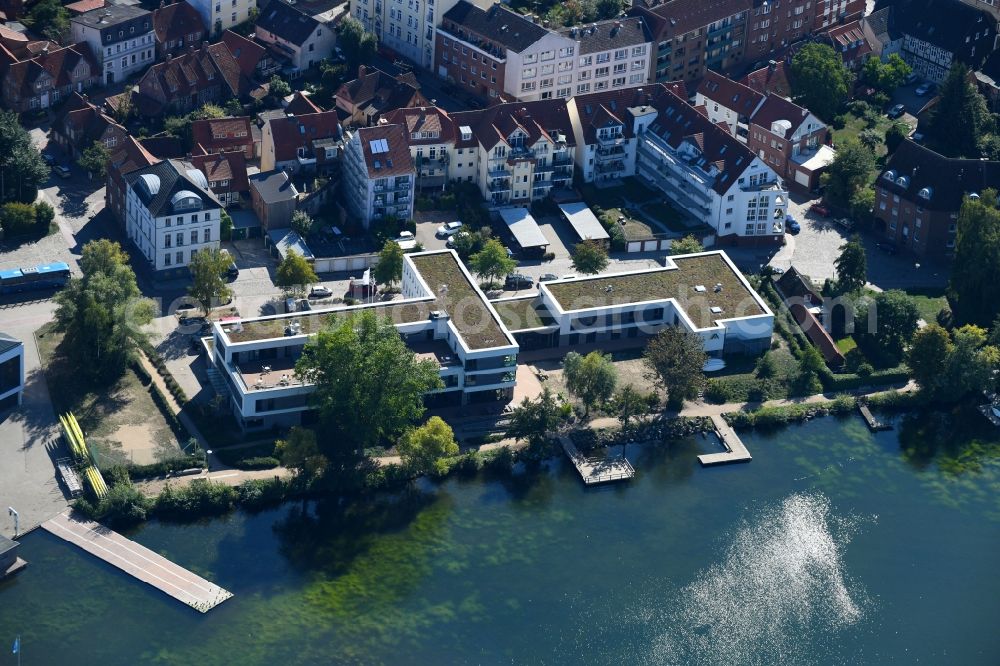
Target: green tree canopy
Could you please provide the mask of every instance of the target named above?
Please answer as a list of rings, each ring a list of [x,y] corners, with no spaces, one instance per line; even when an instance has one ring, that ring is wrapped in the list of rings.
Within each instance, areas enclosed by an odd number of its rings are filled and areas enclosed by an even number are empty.
[[[36,189],[49,175],[49,168],[42,159],[40,153],[34,146],[27,130],[21,125],[17,114],[11,111],[0,110],[0,203],[11,201],[30,201],[34,198]]]
[[[28,234],[34,232],[36,221],[36,208],[30,204],[14,202],[9,202],[0,207],[0,227],[3,231],[4,237],[9,238]]]
[[[848,205],[852,197],[857,190],[868,185],[875,168],[875,157],[873,151],[857,141],[847,140],[839,146],[835,157],[821,178],[826,187],[825,197],[831,202],[842,206]]]
[[[682,238],[672,241],[670,247],[670,255],[677,255],[688,254],[702,252],[704,249],[701,242],[693,235],[688,235]]]
[[[323,472],[326,462],[325,457],[320,453],[315,432],[306,428],[294,426],[289,431],[285,439],[276,441],[274,453],[284,467],[294,470],[303,481],[307,482]]]
[[[865,62],[862,68],[861,79],[870,85],[888,94],[894,92],[897,87],[902,84],[913,69],[897,54],[893,54],[884,62],[877,56],[870,56]]]
[[[984,98],[969,80],[969,71],[966,65],[960,61],[956,61],[940,89],[940,98],[933,110],[928,129],[929,136],[933,138],[933,144],[942,153],[950,156],[973,158],[979,157],[979,143],[982,136],[993,129],[994,123]]]
[[[904,345],[910,341],[917,328],[919,317],[919,311],[913,301],[906,293],[899,290],[890,290],[876,294],[871,303],[859,309],[859,320],[856,324],[856,332],[855,336],[865,349],[866,356],[885,365],[896,365],[902,360]]]
[[[852,80],[851,74],[844,65],[840,54],[829,45],[818,43],[811,43],[800,49],[794,56],[791,63],[792,91],[796,101],[820,118],[829,123],[841,105],[848,97]]]
[[[300,209],[298,209],[293,212],[290,223],[291,229],[304,239],[308,237],[311,233],[315,223],[313,218],[309,213]]]
[[[110,152],[103,142],[96,140],[82,152],[76,163],[91,174],[101,179],[106,177],[108,163],[110,159]]]
[[[364,450],[394,441],[424,413],[423,394],[441,386],[438,364],[430,361],[417,359],[388,317],[380,319],[370,310],[349,316],[335,318],[306,345],[296,365],[296,373],[316,386],[310,397],[322,426],[318,447],[328,461],[328,469],[336,478],[356,479],[359,468],[365,460]]]
[[[70,14],[58,0],[40,0],[32,8],[25,17],[25,24],[31,27],[33,31],[52,41],[61,42],[68,35],[70,27]]]
[[[148,335],[141,329],[153,319],[154,307],[151,301],[141,297],[134,274],[127,262],[128,258],[117,242],[102,239],[89,242],[83,248],[80,264],[83,274],[82,278],[71,278],[66,287],[55,296],[57,307],[55,316],[58,329],[65,333],[64,344],[68,346],[68,357],[78,364],[82,372],[96,378],[111,379],[120,375],[139,344],[147,340]]]
[[[646,400],[632,384],[626,384],[616,391],[611,402],[615,416],[621,425],[623,431],[627,433],[631,430],[632,422],[646,412],[649,406]]]
[[[188,288],[188,294],[200,304],[205,315],[209,314],[213,301],[224,301],[231,295],[231,291],[227,285],[226,278],[228,268],[233,259],[227,254],[216,248],[208,248],[198,251],[191,259],[188,265],[192,280]]]
[[[496,239],[489,239],[484,244],[481,250],[470,257],[470,266],[477,275],[485,280],[491,286],[500,278],[509,274],[517,267],[517,262],[513,259],[508,257],[506,248]]]
[[[307,286],[320,281],[311,263],[293,249],[290,249],[286,256],[277,267],[275,278],[275,284],[288,292],[295,294],[301,294],[305,292]]]
[[[946,360],[951,352],[951,340],[947,330],[935,323],[931,323],[916,332],[913,337],[906,355],[906,361],[912,375],[922,390],[934,395],[939,387]]]
[[[676,326],[671,326],[662,330],[648,342],[644,355],[644,360],[650,380],[660,382],[667,394],[669,404],[678,408],[686,398],[692,397],[704,382],[703,366],[707,358],[702,338],[698,335]]]
[[[840,253],[834,263],[837,277],[837,289],[839,293],[850,293],[860,291],[867,282],[867,263],[866,252],[859,236],[853,235],[849,241],[840,247]]]
[[[980,193],[980,198],[966,198],[961,207],[957,223],[955,258],[951,268],[949,295],[955,317],[959,323],[972,323],[982,326],[989,326],[1000,314],[1000,211],[997,207],[997,191],[988,189]]]
[[[431,416],[427,422],[404,433],[397,447],[404,464],[419,472],[426,473],[432,471],[445,458],[457,455],[459,450],[452,428],[442,419],[438,416]]]
[[[581,273],[588,274],[597,274],[604,270],[608,264],[608,257],[607,252],[601,243],[588,239],[577,243],[572,252],[572,264],[575,270]]]
[[[517,439],[524,439],[528,441],[531,448],[536,450],[542,446],[556,430],[560,421],[560,412],[558,403],[550,388],[545,386],[537,399],[533,401],[526,398],[511,412],[511,421],[506,432],[508,436]]]
[[[278,99],[282,99],[292,93],[291,86],[279,76],[276,74],[270,78],[268,89],[268,95],[273,98]]]
[[[565,355],[563,373],[568,391],[582,402],[585,408],[585,416],[589,415],[590,410],[594,405],[608,401],[613,395],[617,381],[617,372],[610,355],[603,355],[599,352],[595,351],[583,356],[576,352],[572,351]]]
[[[940,394],[952,401],[957,401],[970,394],[978,394],[991,385],[991,374],[996,369],[995,356],[996,347],[985,347],[987,338],[985,329],[969,324],[953,331],[953,344],[946,359],[940,382]]]
[[[349,16],[340,22],[338,29],[338,44],[343,52],[351,71],[356,71],[359,65],[370,62],[377,49],[377,42],[374,34],[367,32],[359,20]]]
[[[896,121],[889,125],[885,133],[884,140],[888,153],[892,154],[909,134],[909,126],[904,123]]]
[[[387,285],[390,287],[402,279],[404,252],[398,243],[392,240],[387,240],[379,254],[379,259],[373,270],[374,276],[377,283]]]

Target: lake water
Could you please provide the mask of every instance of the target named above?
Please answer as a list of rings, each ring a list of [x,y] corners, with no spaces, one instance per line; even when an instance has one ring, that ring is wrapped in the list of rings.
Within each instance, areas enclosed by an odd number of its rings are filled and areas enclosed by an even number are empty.
[[[767,433],[741,432],[754,458],[749,464],[701,470],[694,458],[703,446],[701,437],[628,453],[640,474],[629,484],[587,490],[563,461],[552,461],[539,472],[510,479],[455,480],[360,507],[294,504],[271,511],[185,525],[150,523],[131,536],[237,595],[204,616],[41,531],[23,538],[22,553],[31,566],[0,587],[0,649],[21,633],[24,664],[528,664],[1000,664],[1000,455],[1000,431],[989,431],[972,417],[953,419],[934,414],[897,420],[897,430],[872,435],[859,417],[825,418]]]

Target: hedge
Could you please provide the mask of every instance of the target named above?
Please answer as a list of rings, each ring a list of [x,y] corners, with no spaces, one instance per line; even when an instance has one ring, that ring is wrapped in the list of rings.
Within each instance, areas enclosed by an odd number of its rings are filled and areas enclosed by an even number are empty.
[[[846,414],[853,410],[857,404],[855,398],[848,396],[839,396],[835,400],[816,403],[803,403],[779,406],[763,407],[750,412],[733,412],[724,414],[723,417],[731,427],[758,428],[769,428],[828,414]]]
[[[165,476],[169,473],[195,468],[205,468],[205,458],[203,454],[196,454],[180,457],[172,458],[145,465],[130,464],[125,466],[128,478],[132,480],[140,480]],[[100,469],[103,475],[108,476],[112,475],[112,468]]]
[[[148,341],[144,341],[139,344],[142,350],[164,380],[165,385],[175,399],[179,406],[183,407],[188,401],[186,394],[177,382],[168,368],[164,359]]]
[[[166,398],[155,383],[150,383],[148,387],[153,401],[160,410],[165,420],[172,431],[179,441],[186,441],[190,438],[190,434],[183,425],[173,411]]]
[[[270,456],[253,457],[243,458],[237,461],[234,466],[239,469],[244,470],[255,470],[272,469],[280,466],[280,462],[277,458]]]

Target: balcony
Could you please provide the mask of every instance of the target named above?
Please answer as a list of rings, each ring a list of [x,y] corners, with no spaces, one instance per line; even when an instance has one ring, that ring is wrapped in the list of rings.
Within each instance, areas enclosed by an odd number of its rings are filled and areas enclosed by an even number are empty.
[[[556,154],[554,155],[551,163],[553,167],[570,166],[572,165],[572,157],[564,153],[562,154]]]
[[[612,159],[623,156],[625,153],[624,147],[620,145],[616,145],[608,147],[599,147],[597,150],[597,158],[608,158]]]
[[[603,174],[613,174],[625,170],[625,166],[624,161],[620,160],[609,162],[601,162],[596,165],[597,172]]]
[[[624,135],[620,131],[607,134],[599,134],[597,138],[599,146],[604,147],[619,145],[624,144]]]
[[[512,176],[512,172],[504,168],[491,167],[488,173],[488,177],[492,179],[500,179],[509,178]]]
[[[489,192],[509,192],[511,189],[511,181],[508,179],[495,179],[489,183],[488,188]]]

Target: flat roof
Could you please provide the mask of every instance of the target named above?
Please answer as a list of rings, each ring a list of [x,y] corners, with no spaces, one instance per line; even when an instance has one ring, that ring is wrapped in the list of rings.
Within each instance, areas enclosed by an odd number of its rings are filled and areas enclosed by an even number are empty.
[[[327,309],[278,315],[262,318],[246,319],[221,325],[229,340],[234,343],[258,341],[285,337],[290,323],[294,321],[299,325],[297,335],[312,335],[323,329],[333,316],[371,310],[381,317],[386,315],[396,324],[414,323],[430,319],[432,311],[446,312],[469,350],[514,345],[483,294],[470,280],[460,266],[453,251],[447,251],[407,255],[434,296],[387,303],[364,304],[353,306],[335,306]]]
[[[300,237],[298,233],[289,229],[276,229],[268,232],[268,236],[272,244],[277,248],[280,258],[283,259],[287,256],[290,250],[295,250],[295,252],[309,260],[314,260],[314,256],[304,239]]]
[[[745,283],[742,277],[733,267],[723,252],[714,251],[668,258],[674,265],[663,268],[595,277],[543,283],[542,287],[548,290],[563,311],[579,310],[674,298],[697,328],[711,327],[718,320],[767,314],[758,297]],[[712,308],[721,308],[721,312],[712,312]],[[716,285],[722,286],[717,292]]]
[[[499,215],[506,224],[520,247],[524,249],[549,246],[549,242],[539,228],[536,221],[527,208],[508,208],[499,210]]]
[[[558,205],[560,209],[581,240],[605,240],[611,237],[585,202],[573,202]]]
[[[520,298],[491,301],[494,307],[506,327],[512,331],[516,331],[540,328],[555,324],[554,319],[536,294]]]

